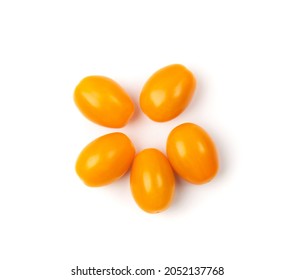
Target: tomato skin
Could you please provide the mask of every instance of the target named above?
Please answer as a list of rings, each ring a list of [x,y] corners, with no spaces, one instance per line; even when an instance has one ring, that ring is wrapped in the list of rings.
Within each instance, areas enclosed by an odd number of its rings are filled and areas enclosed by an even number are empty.
[[[217,151],[213,142],[209,135],[198,125],[190,123],[184,123],[174,128],[168,136],[166,149],[168,158],[172,166],[176,173],[189,182],[195,184],[203,184],[209,182],[217,173],[219,167]]]
[[[137,154],[134,160],[131,171],[130,183],[133,196],[136,202],[141,209],[149,213],[157,213],[163,211],[168,208],[173,198],[175,186],[175,180],[173,171],[166,157],[159,151],[155,149],[146,149]]]
[[[109,78],[101,76],[88,76],[81,80],[77,86],[74,93],[74,100],[77,106],[83,115],[93,122],[100,125],[112,128],[120,128],[125,126],[134,113],[134,105],[132,101],[125,91],[116,82]]]
[[[194,93],[196,86],[196,80],[191,72],[183,66],[179,64],[174,64],[165,67],[159,70],[152,75],[145,84],[141,92],[140,99],[140,105],[143,112],[151,119],[158,122],[163,122],[168,121],[178,116],[188,105]]]
[[[115,132],[99,137],[87,145],[81,152],[76,163],[76,172],[80,178],[84,181],[85,184],[91,187],[96,187],[109,184],[123,176],[130,168],[135,155],[135,149],[129,138],[124,133]]]

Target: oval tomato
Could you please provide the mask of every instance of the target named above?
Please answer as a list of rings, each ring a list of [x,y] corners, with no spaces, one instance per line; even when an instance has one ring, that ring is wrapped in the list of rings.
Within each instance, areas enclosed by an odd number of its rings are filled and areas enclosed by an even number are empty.
[[[196,81],[192,73],[185,67],[179,64],[174,64],[163,68],[154,73],[145,84],[140,95],[140,105],[143,112],[151,119],[158,122],[164,122],[172,119],[179,115],[188,105],[193,95],[196,85]]]
[[[155,149],[145,149],[138,154],[135,158],[132,167],[130,180],[132,193],[135,200],[139,207],[145,211],[151,213],[157,213],[167,209],[171,202],[172,201],[175,187],[175,178],[171,167],[166,157],[159,151]]]
[[[132,116],[134,112],[134,104],[127,94],[116,82],[109,78],[101,76],[90,76],[83,79],[77,86],[74,93],[74,100],[77,106],[84,116],[95,123],[104,126],[112,128],[120,128],[126,125],[126,124]]]
[[[174,128],[168,136],[166,149],[168,158],[174,170],[184,179],[194,184],[202,184],[209,181],[217,174],[218,168],[218,155],[214,143],[210,137],[201,127],[191,123],[185,123]]]
[[[89,144],[83,149],[78,158],[76,164],[76,171],[78,175],[84,182],[87,186],[101,186],[106,185],[118,179],[127,172],[131,165],[135,154],[135,150],[133,145],[129,138],[123,133],[115,132],[117,133],[111,133],[98,138]]]

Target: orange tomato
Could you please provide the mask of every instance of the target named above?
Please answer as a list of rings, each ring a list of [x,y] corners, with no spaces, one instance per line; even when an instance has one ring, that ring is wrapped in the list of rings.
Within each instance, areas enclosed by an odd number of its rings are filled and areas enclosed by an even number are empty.
[[[81,113],[90,120],[100,125],[113,128],[120,128],[126,125],[126,124],[132,116],[134,112],[134,104],[127,94],[116,82],[109,78],[101,76],[90,76],[83,79],[77,86],[74,93],[74,100]]]
[[[145,149],[138,154],[135,158],[132,167],[130,181],[132,193],[135,200],[139,207],[145,211],[151,213],[157,213],[167,209],[171,202],[172,201],[175,187],[175,178],[171,167],[166,157],[159,151],[155,149]]]
[[[201,127],[191,123],[185,123],[174,128],[168,136],[166,149],[169,160],[174,170],[184,179],[194,184],[202,184],[209,181],[217,174],[218,168],[218,155],[214,143],[210,137]]]
[[[163,122],[171,120],[180,114],[188,105],[193,95],[196,85],[196,81],[192,73],[185,67],[179,64],[173,64],[175,65],[170,65],[159,70],[152,75],[143,87],[140,97],[140,105],[143,112],[151,119],[158,122]]]
[[[106,185],[118,179],[127,172],[131,165],[135,154],[135,150],[133,145],[129,138],[123,133],[115,132],[117,133],[111,133],[98,138],[89,144],[83,149],[78,158],[76,164],[76,171],[78,175],[84,182],[87,186],[101,186]]]

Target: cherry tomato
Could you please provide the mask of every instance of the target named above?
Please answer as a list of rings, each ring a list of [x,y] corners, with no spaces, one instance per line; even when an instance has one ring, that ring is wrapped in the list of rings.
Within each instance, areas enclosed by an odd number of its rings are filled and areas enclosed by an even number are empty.
[[[127,172],[131,165],[135,154],[135,150],[133,145],[129,138],[123,133],[115,132],[117,133],[111,133],[98,138],[89,144],[83,149],[78,158],[76,164],[76,171],[79,177],[83,180],[86,185],[94,187],[95,186],[101,186],[106,185],[118,179]]]
[[[191,123],[185,123],[178,126],[172,130],[168,137],[166,151],[167,149],[167,155],[174,170],[184,179],[194,184],[202,184],[209,181],[217,174],[218,168],[218,155],[214,143],[210,137],[201,127]]]
[[[90,76],[83,79],[77,86],[74,93],[74,99],[77,106],[83,115],[93,122],[103,126],[114,128],[119,128],[125,126],[134,113],[134,104],[127,94],[116,82],[109,78],[101,76]]]
[[[163,68],[154,73],[145,84],[140,95],[140,105],[143,112],[151,119],[158,122],[163,122],[168,121],[178,116],[188,105],[193,95],[196,85],[196,81],[192,73],[188,69],[183,66],[178,64],[174,64]]]
[[[171,167],[166,157],[159,151],[155,149],[145,149],[138,154],[135,158],[132,167],[130,181],[132,193],[135,200],[139,207],[145,211],[151,213],[158,213],[168,208],[173,198],[175,183],[174,175]]]

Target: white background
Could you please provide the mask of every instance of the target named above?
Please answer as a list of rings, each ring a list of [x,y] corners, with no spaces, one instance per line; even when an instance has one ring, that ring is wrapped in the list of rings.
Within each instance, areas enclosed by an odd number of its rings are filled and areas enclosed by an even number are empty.
[[[1,243],[0,279],[93,279],[70,276],[70,270],[76,266],[104,268],[113,267],[154,268],[163,270],[165,266],[224,266],[225,274],[221,279],[294,279],[293,257],[294,135],[294,80],[293,1],[129,1],[6,1],[0,2],[0,184]],[[83,117],[74,105],[73,91],[77,83],[86,75],[107,75],[122,85],[137,104],[137,113],[128,126],[122,129],[133,141],[138,151],[149,146],[164,150],[167,135],[174,126],[187,121],[198,123],[211,134],[219,149],[221,169],[215,180],[204,186],[198,187],[179,180],[173,205],[165,213],[150,215],[140,210],[132,199],[129,187],[129,174],[110,186],[99,188],[88,188],[79,180],[74,170],[75,161],[81,149],[90,141],[113,130],[95,125]],[[198,88],[192,102],[182,115],[170,122],[159,124],[148,119],[138,110],[138,98],[144,82],[157,69],[172,63],[185,64],[198,79]],[[177,278],[169,276],[156,276],[149,279]],[[201,279],[219,279],[218,277],[202,277]],[[187,276],[176,279],[194,279]],[[132,277],[137,280],[149,277]],[[122,279],[109,277],[99,279]]]

